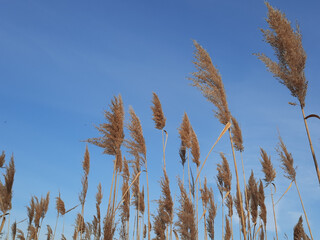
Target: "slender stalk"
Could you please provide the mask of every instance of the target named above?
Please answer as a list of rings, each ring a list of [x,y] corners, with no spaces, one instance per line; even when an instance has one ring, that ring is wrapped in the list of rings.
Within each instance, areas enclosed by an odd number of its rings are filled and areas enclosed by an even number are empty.
[[[59,214],[60,213],[58,213],[55,226],[53,237],[53,240],[54,240],[55,235],[58,222]]]
[[[296,186],[297,190],[300,200],[304,213],[308,227],[311,239],[313,240],[313,236],[311,230],[308,219],[305,209],[301,196],[296,180],[294,182]]]
[[[223,233],[224,231],[224,199],[222,194],[222,233],[221,231],[222,235],[222,240],[224,239]]]
[[[7,234],[7,240],[8,240],[9,236],[10,228],[10,211],[9,214],[7,215],[9,215],[8,219],[8,223]]]
[[[117,187],[118,177],[117,179],[118,175],[118,170],[116,170],[115,173],[115,178],[113,191],[112,206],[112,214],[114,214],[115,206],[115,201],[116,197]]]
[[[5,218],[6,220],[5,215],[2,216],[2,221],[0,227],[0,233],[1,233],[5,223]]]
[[[277,240],[278,240],[277,224],[276,219],[275,212],[274,201],[273,196],[272,187],[270,184],[271,194],[272,201],[273,211],[274,219],[276,234]]]
[[[113,187],[115,174],[116,170],[116,164],[114,161],[114,167],[113,171],[112,182],[110,190],[109,197],[108,205],[107,214],[109,213],[110,209],[111,199]]]
[[[162,138],[163,152],[163,159],[164,169],[166,170],[165,155],[165,150],[164,135],[164,131],[162,128]]]
[[[248,207],[248,213],[247,217],[248,221],[248,228],[250,229],[250,233],[249,238],[252,239],[251,227],[250,224],[251,226],[250,219],[250,209],[248,201],[247,189],[246,182],[244,167],[243,157],[242,152],[240,152],[242,165],[243,176],[244,182],[245,194],[245,198],[246,204]]]
[[[240,201],[241,215],[241,217],[242,225],[245,226],[244,211],[241,193],[239,181],[239,179],[237,165],[235,157],[235,152],[234,150],[232,138],[230,128],[228,129],[229,133],[229,136],[232,150],[233,156],[234,164],[236,175],[237,184],[238,192],[238,197]],[[247,240],[246,233],[246,231],[243,231],[244,236],[244,240]]]
[[[198,200],[199,202],[198,193],[199,186],[200,180],[199,183],[196,183],[196,209],[197,225],[196,227],[197,231],[197,240],[198,238],[199,230],[197,229],[199,229],[198,225],[199,227],[198,212]],[[197,176],[199,172],[199,167],[197,165]]]
[[[147,188],[147,193],[148,209],[148,240],[150,240],[150,208],[149,193],[149,189],[148,174],[147,165],[147,161],[145,161],[146,172]]]
[[[316,171],[319,183],[320,185],[320,172],[316,158],[314,150],[311,139],[309,131],[307,122],[305,116],[304,109],[302,106],[301,109],[304,121],[307,134],[309,142],[310,147],[314,162],[314,164]]]

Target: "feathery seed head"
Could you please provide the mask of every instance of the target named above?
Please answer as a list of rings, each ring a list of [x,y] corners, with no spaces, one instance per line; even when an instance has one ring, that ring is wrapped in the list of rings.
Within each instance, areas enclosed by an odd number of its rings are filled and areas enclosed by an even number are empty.
[[[290,21],[286,18],[285,14],[274,8],[266,1],[266,5],[268,9],[268,17],[266,20],[269,25],[270,29],[265,30],[261,29],[265,41],[271,45],[275,52],[278,62],[278,64],[263,54],[256,54],[260,60],[264,62],[269,71],[273,73],[280,83],[286,86],[290,91],[292,96],[296,97],[299,101],[302,108],[305,104],[305,97],[306,95],[308,82],[305,78],[304,70],[306,61],[306,54],[302,45],[302,38],[298,24],[295,31],[291,26]]]
[[[124,140],[124,133],[123,129],[124,123],[124,111],[122,99],[121,95],[117,96],[111,102],[110,108],[110,112],[105,110],[105,118],[107,122],[99,125],[100,126],[96,127],[102,136],[97,138],[91,138],[86,141],[100,147],[104,148],[104,154],[112,155],[116,157],[116,165],[117,171],[121,171],[122,162],[121,150],[121,146]]]
[[[232,139],[234,143],[235,149],[241,152],[245,151],[244,150],[242,135],[242,133],[238,123],[236,119],[232,116],[231,115],[232,124],[231,129],[232,135]]]
[[[179,133],[183,147],[184,145],[186,149],[191,147],[191,139],[190,122],[188,116],[185,112],[183,118],[181,125],[179,129]]]
[[[296,171],[293,165],[294,163],[294,161],[291,153],[289,153],[280,135],[279,136],[279,141],[277,149],[278,154],[279,154],[282,165],[281,167],[285,172],[286,173],[285,177],[292,181],[295,181],[296,175]]]
[[[266,183],[268,185],[273,182],[276,176],[276,172],[271,162],[271,158],[269,157],[268,156],[264,149],[260,148],[260,152],[262,160],[260,160],[260,162],[262,165],[262,171],[264,172],[265,176],[264,180]]]
[[[145,164],[146,158],[146,147],[140,120],[136,114],[135,113],[132,107],[131,106],[129,111],[131,118],[129,126],[128,124],[128,129],[130,132],[131,140],[126,140],[126,145],[129,150],[129,151],[135,158],[139,158],[141,162]]]
[[[200,149],[198,139],[196,134],[193,129],[191,125],[190,124],[191,140],[191,153],[193,157],[192,161],[199,167],[200,165]]]
[[[166,121],[166,119],[163,113],[161,103],[156,93],[153,92],[153,99],[152,101],[153,105],[151,108],[153,112],[153,119],[155,123],[155,127],[160,130],[161,130],[165,127]]]
[[[217,169],[218,173],[217,177],[219,188],[221,188],[221,190],[225,192],[229,192],[231,190],[231,186],[232,176],[230,169],[229,164],[226,158],[223,153],[220,153],[220,155],[222,159],[222,164],[217,164]]]
[[[197,72],[192,73],[193,77],[189,78],[193,81],[193,86],[197,87],[207,99],[207,100],[215,105],[218,111],[215,111],[215,115],[223,125],[226,125],[230,120],[231,115],[229,111],[225,92],[224,87],[219,71],[215,68],[209,55],[207,51],[200,45],[195,41],[194,42],[195,49],[194,54],[194,60],[193,62],[197,71]]]

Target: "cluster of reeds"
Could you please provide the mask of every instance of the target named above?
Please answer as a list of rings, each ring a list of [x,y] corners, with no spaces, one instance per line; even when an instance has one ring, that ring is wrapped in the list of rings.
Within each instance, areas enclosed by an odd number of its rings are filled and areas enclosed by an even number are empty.
[[[153,93],[151,110],[156,129],[162,130],[163,176],[160,180],[160,194],[157,202],[157,207],[151,215],[149,193],[148,164],[146,144],[140,119],[131,106],[129,111],[130,119],[128,125],[124,123],[125,117],[124,107],[121,95],[113,98],[109,107],[105,112],[105,122],[96,127],[101,136],[94,138],[89,138],[87,142],[102,148],[104,154],[110,155],[114,158],[112,180],[107,204],[102,205],[103,196],[101,183],[97,186],[96,203],[96,213],[91,221],[86,221],[84,215],[89,184],[90,157],[88,147],[86,146],[82,167],[83,173],[81,181],[82,189],[79,195],[79,203],[67,210],[60,194],[56,198],[57,219],[53,229],[47,224],[46,240],[55,239],[59,220],[63,217],[62,233],[58,238],[64,239],[64,216],[79,206],[81,207],[75,218],[73,239],[113,240],[148,239],[166,240],[175,238],[185,240],[198,240],[201,232],[205,239],[214,239],[216,234],[215,223],[220,204],[215,202],[213,186],[209,188],[206,176],[201,173],[213,149],[228,130],[232,155],[233,170],[230,165],[225,153],[220,153],[222,162],[217,164],[216,186],[221,195],[221,239],[263,240],[274,236],[267,232],[268,223],[266,201],[270,198],[265,195],[265,191],[270,191],[276,239],[279,240],[274,198],[276,172],[270,157],[264,149],[260,147],[260,161],[265,179],[256,179],[253,170],[247,182],[245,175],[245,166],[242,155],[244,147],[240,125],[229,109],[226,94],[220,73],[214,65],[208,52],[194,40],[195,49],[193,62],[196,69],[191,78],[192,85],[198,88],[209,102],[213,103],[215,115],[224,128],[201,163],[200,148],[198,138],[186,112],[178,131],[181,142],[179,152],[182,165],[182,180],[180,175],[177,182],[179,188],[178,207],[175,208],[175,200],[172,196],[166,161],[166,152],[168,133],[165,129],[166,120],[158,94]],[[267,21],[271,30],[262,30],[265,41],[272,46],[278,59],[277,63],[262,54],[256,54],[280,82],[289,88],[292,94],[299,101],[318,177],[320,183],[320,175],[304,112],[307,83],[304,73],[306,55],[302,47],[300,29],[293,30],[285,15],[266,2],[268,10]],[[0,154],[0,168],[4,168],[4,182],[0,181],[0,234],[6,233],[6,240],[11,235],[12,239],[41,239],[40,234],[44,219],[49,207],[49,191],[45,197],[32,197],[27,209],[27,228],[24,232],[17,221],[10,225],[10,213],[15,171],[14,158],[5,166],[5,153]],[[285,177],[291,181],[288,191],[293,183],[296,187],[311,240],[313,237],[305,207],[298,187],[293,157],[279,135],[279,143],[276,148]],[[302,217],[300,217],[297,224],[293,229],[293,239],[309,239],[302,226]],[[236,151],[240,153],[243,179],[243,191],[240,187],[239,173],[236,155]],[[239,220],[239,238],[235,229],[234,210],[236,210]],[[235,174],[236,186],[232,188],[232,169]],[[185,182],[185,163],[187,163],[188,178]],[[124,138],[125,126],[129,133],[129,138]],[[147,190],[147,205],[145,201],[145,186]],[[118,190],[121,184],[121,194]],[[192,172],[196,172],[195,179]],[[106,216],[101,216],[104,211]]]

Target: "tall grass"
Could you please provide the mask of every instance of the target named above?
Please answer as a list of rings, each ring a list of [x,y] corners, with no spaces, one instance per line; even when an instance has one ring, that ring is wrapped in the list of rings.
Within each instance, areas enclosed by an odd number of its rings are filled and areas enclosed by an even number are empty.
[[[121,95],[113,98],[109,107],[105,112],[105,122],[96,127],[101,137],[89,138],[87,142],[102,148],[104,154],[111,155],[114,160],[112,169],[107,174],[112,175],[110,190],[106,200],[106,211],[101,207],[104,200],[102,186],[98,185],[95,200],[95,214],[92,221],[85,220],[88,206],[87,199],[89,184],[90,157],[88,147],[86,146],[82,168],[81,191],[78,197],[81,210],[75,215],[73,239],[85,239],[104,240],[119,239],[124,240],[145,239],[172,240],[174,234],[176,239],[187,240],[199,240],[203,230],[204,239],[216,239],[216,216],[220,207],[215,201],[213,186],[208,186],[207,176],[201,175],[203,168],[215,146],[228,130],[236,180],[233,188],[232,183],[232,176],[228,159],[224,153],[220,153],[222,162],[217,164],[217,188],[221,195],[221,237],[226,240],[237,239],[237,227],[233,227],[238,224],[240,238],[254,240],[258,238],[262,240],[272,237],[268,230],[267,213],[271,212],[266,206],[265,188],[270,187],[276,238],[281,238],[276,217],[274,199],[275,180],[277,173],[269,155],[260,147],[260,161],[264,175],[264,185],[261,179],[256,178],[253,169],[247,183],[245,175],[246,168],[242,155],[244,149],[241,129],[236,119],[232,116],[228,106],[227,97],[219,71],[214,65],[207,51],[194,40],[195,49],[193,62],[196,69],[191,78],[193,85],[199,89],[207,100],[214,105],[215,115],[224,128],[204,159],[200,161],[200,146],[198,137],[190,123],[188,115],[184,113],[181,125],[175,134],[180,137],[181,144],[179,150],[179,154],[183,168],[182,177],[179,171],[175,171],[178,180],[174,182],[169,176],[171,165],[166,156],[168,134],[165,129],[167,122],[158,96],[154,92],[152,99],[152,117],[156,129],[161,130],[162,142],[163,175],[160,179],[160,197],[156,200],[157,208],[152,211],[150,204],[149,184],[154,178],[149,178],[148,161],[146,143],[141,122],[133,108],[129,109],[130,118],[128,124],[124,124],[124,107]],[[279,62],[274,62],[262,54],[257,55],[282,83],[288,87],[292,95],[299,100],[317,172],[317,165],[304,113],[307,84],[303,71],[306,57],[302,46],[300,32],[292,30],[290,23],[283,14],[266,3],[269,11],[267,22],[272,30],[262,30],[266,41],[275,49]],[[0,167],[4,180],[0,182],[0,232],[5,238],[34,240],[43,239],[41,232],[49,206],[49,191],[45,197],[32,196],[27,208],[26,229],[21,229],[17,220],[11,226],[10,222],[15,172],[15,165],[13,156],[7,165],[4,151],[0,156]],[[311,239],[314,239],[310,224],[297,182],[293,158],[280,136],[277,150],[285,175],[296,187]],[[51,240],[57,238],[66,239],[64,232],[64,216],[79,205],[67,210],[59,192],[55,199],[55,206],[57,215],[54,228],[47,224],[46,239]],[[309,239],[302,226],[302,217],[300,217],[296,226],[292,229],[293,239]],[[235,151],[240,152],[244,185],[241,190]],[[179,187],[178,200],[178,208],[174,207],[176,203],[172,189],[172,185]],[[184,166],[188,160],[188,183],[184,182]],[[235,208],[239,218],[239,223],[232,220]],[[124,138],[125,127],[127,128],[130,137]],[[192,172],[196,167],[196,177],[194,180]],[[62,228],[61,235],[58,238],[58,228]],[[147,206],[147,224],[145,222],[146,204]],[[147,204],[145,202],[145,187],[147,196]],[[63,224],[58,222],[63,217]],[[121,193],[117,192],[121,185]],[[191,160],[195,165],[190,164]]]

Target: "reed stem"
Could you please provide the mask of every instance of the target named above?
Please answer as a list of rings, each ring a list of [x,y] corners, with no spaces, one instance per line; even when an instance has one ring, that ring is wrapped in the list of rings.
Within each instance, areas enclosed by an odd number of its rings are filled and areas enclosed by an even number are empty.
[[[228,129],[229,133],[229,136],[232,150],[233,156],[234,164],[236,175],[237,184],[238,194],[238,199],[240,200],[241,216],[242,226],[245,226],[244,213],[243,203],[242,200],[240,187],[239,180],[237,165],[235,157],[235,152],[234,150],[232,138],[230,128]],[[247,240],[246,234],[246,230],[244,231],[243,232],[244,236],[244,240]]]
[[[147,193],[148,209],[148,240],[150,240],[150,206],[149,193],[149,189],[148,174],[147,165],[147,161],[145,161],[146,174],[147,186]]]
[[[296,180],[294,182],[296,186],[297,190],[300,200],[304,213],[308,227],[311,239],[313,240],[313,237],[310,226],[307,215],[305,209],[301,196]]]
[[[58,222],[59,214],[60,213],[58,213],[55,225],[55,227],[53,236],[53,240],[54,240],[55,235]]]
[[[273,196],[272,187],[270,184],[271,194],[272,201],[273,211],[274,219],[276,234],[277,240],[278,240],[277,224],[276,219],[275,212],[274,201]]]
[[[247,215],[248,223],[248,228],[250,229],[250,233],[249,238],[252,239],[251,227],[250,224],[251,226],[250,219],[250,210],[248,200],[247,190],[246,181],[244,167],[243,157],[242,152],[240,152],[242,165],[243,176],[244,182],[245,194],[245,198],[246,204],[248,207],[248,217]]]
[[[314,164],[316,171],[319,183],[320,185],[320,172],[316,158],[314,150],[311,139],[309,131],[307,122],[305,116],[304,109],[302,106],[301,109],[304,121],[307,134],[309,142],[310,147],[314,162]]]

